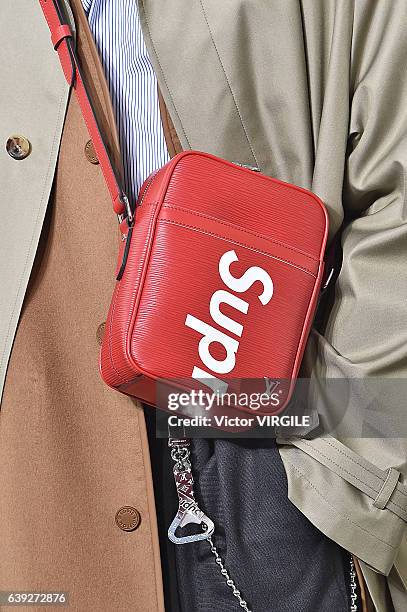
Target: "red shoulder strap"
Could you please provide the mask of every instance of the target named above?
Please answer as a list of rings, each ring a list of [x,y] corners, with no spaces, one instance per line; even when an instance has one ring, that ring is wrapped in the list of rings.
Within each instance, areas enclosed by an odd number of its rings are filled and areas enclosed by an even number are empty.
[[[70,27],[66,20],[59,0],[39,0],[44,15],[50,30],[52,43],[59,56],[62,68],[69,85],[74,89],[86,124],[105,178],[108,188],[112,198],[114,211],[119,215],[127,214],[128,221],[132,221],[132,210],[127,198],[116,173],[103,140],[96,116],[82,76],[80,67],[76,55],[73,37]]]

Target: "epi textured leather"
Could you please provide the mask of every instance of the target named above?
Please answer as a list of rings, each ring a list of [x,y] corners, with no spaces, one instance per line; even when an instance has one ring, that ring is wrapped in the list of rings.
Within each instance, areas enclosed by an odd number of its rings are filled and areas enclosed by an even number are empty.
[[[51,41],[58,53],[65,76],[74,88],[112,198],[114,210],[119,216],[122,239],[116,272],[117,281],[108,315],[100,356],[100,373],[110,387],[150,404],[166,408],[166,404],[159,402],[161,391],[203,389],[218,393],[259,392],[258,383],[266,378],[279,381],[281,397],[276,405],[258,408],[262,414],[275,414],[284,409],[291,396],[317,304],[323,273],[328,224],[327,213],[321,200],[313,193],[203,152],[189,151],[180,153],[147,179],[143,185],[134,212],[123,192],[104,144],[76,56],[71,33],[58,0],[39,0],[51,32]],[[232,404],[232,409],[251,413],[251,406]]]
[[[116,285],[107,321],[100,359],[101,374],[107,385],[154,405],[157,401],[157,381],[168,382],[168,387],[230,390],[240,380],[269,378],[287,380],[285,397],[276,410],[259,410],[265,414],[274,414],[282,410],[290,397],[312,321],[320,289],[327,232],[327,216],[324,205],[313,193],[252,171],[206,153],[187,151],[177,155],[160,170],[147,179],[140,192],[124,272]],[[121,268],[126,241],[123,241],[118,264]],[[129,232],[123,222],[124,237]]]

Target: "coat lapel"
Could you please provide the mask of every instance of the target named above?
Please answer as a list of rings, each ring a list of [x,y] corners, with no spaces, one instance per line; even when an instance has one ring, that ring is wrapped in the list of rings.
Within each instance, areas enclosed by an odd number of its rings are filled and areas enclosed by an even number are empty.
[[[313,147],[301,13],[298,2],[284,0],[271,3],[255,3],[244,0],[202,0],[185,3],[173,1],[158,3],[153,0],[139,0],[140,13],[145,39],[165,101],[183,147],[204,150],[233,161],[258,166],[265,173],[307,187],[311,186],[313,163]]]
[[[106,144],[110,152],[112,160],[116,168],[122,171],[122,165],[118,132],[111,97],[101,61],[83,8],[81,0],[71,0],[71,6],[75,21],[77,34],[76,38],[77,42],[77,52],[86,83],[104,138]]]

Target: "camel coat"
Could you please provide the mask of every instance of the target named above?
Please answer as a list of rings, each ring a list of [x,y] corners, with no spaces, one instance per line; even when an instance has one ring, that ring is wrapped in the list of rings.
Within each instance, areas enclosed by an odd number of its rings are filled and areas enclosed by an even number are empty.
[[[50,43],[48,29],[37,1],[13,0],[2,5],[0,25],[3,41],[15,29],[22,44],[17,67],[15,61],[14,38],[2,53],[2,62],[15,62],[6,89],[12,92],[18,78],[20,102],[2,110],[2,135],[21,134],[29,139],[33,150],[25,160],[11,160],[3,146],[0,163],[8,196],[0,205],[9,207],[11,224],[27,223],[33,233],[32,211],[44,205],[37,214],[45,215],[38,249],[31,246],[38,236],[20,236],[10,227],[19,257],[29,258],[32,250],[36,253],[8,368],[0,419],[0,590],[50,591],[61,590],[69,592],[69,609],[80,611],[113,610],[140,612],[163,612],[164,606],[155,507],[147,436],[143,410],[129,399],[106,388],[97,372],[99,345],[113,286],[118,244],[118,226],[99,166],[90,162],[84,151],[89,137],[74,95],[69,98],[57,57]],[[80,56],[90,79],[112,150],[117,146],[109,98],[85,19],[76,21]],[[140,525],[133,531],[123,531],[114,520],[119,508],[130,506],[140,514]],[[20,266],[13,266],[12,251],[8,262],[10,282],[22,283]],[[44,177],[50,166],[48,181]]]
[[[63,589],[69,592],[73,610],[163,610],[162,591],[152,480],[143,413],[135,403],[103,387],[97,371],[98,346],[114,282],[117,228],[99,166],[91,163],[86,130],[73,96],[69,97],[37,0],[3,0],[0,24],[2,39],[0,130],[4,144],[13,133],[25,136],[32,145],[27,159],[13,160],[4,146],[0,151],[1,201],[0,375],[5,381],[0,422],[0,589]],[[237,162],[259,166],[264,173],[312,189],[327,203],[332,237],[340,232],[343,260],[324,328],[312,334],[305,356],[305,370],[315,381],[325,376],[348,379],[347,407],[357,414],[365,400],[354,380],[378,377],[401,379],[407,375],[407,313],[405,176],[407,167],[407,82],[405,77],[407,5],[404,0],[254,0],[193,0],[138,0],[144,35],[165,103],[167,135],[176,133],[182,147],[205,150]],[[324,533],[357,556],[377,612],[406,610],[407,436],[365,436],[357,429],[350,434],[339,430],[332,436],[279,442],[292,502]],[[79,51],[112,152],[119,163],[117,140],[108,93],[98,58],[77,0],[72,0]],[[385,420],[396,418],[406,395],[394,392],[379,398],[376,408]],[[314,384],[311,403],[323,418],[334,408]],[[138,526],[125,532],[115,520],[118,509],[128,506]]]

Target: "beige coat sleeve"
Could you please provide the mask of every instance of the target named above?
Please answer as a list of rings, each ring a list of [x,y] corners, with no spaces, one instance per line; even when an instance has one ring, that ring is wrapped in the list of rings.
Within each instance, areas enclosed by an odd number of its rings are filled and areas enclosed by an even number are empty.
[[[318,527],[378,571],[388,574],[395,562],[392,573],[407,576],[407,565],[401,561],[405,554],[406,488],[403,484],[407,475],[407,420],[405,414],[407,391],[407,214],[406,187],[407,159],[407,38],[405,28],[407,21],[407,4],[402,0],[387,1],[355,0],[350,69],[350,113],[342,199],[344,219],[342,236],[343,262],[336,284],[334,302],[323,333],[314,332],[308,348],[306,360],[308,371],[319,380],[312,387],[312,400],[329,432],[335,416],[336,424],[331,438],[295,442],[295,447],[283,446],[281,452],[290,479],[290,494],[293,501]],[[377,608],[385,611],[385,589],[377,589],[381,582],[364,566],[367,579],[376,585]],[[407,601],[402,581],[398,579],[393,598],[397,609],[406,609]],[[323,383],[326,378],[341,379],[341,383]]]
[[[274,0],[270,2],[239,0],[203,0],[183,6],[178,2],[157,3],[152,0],[139,0],[144,35],[167,106],[183,147],[208,151],[234,161],[259,166],[265,173],[313,190],[327,205],[332,236],[342,230],[343,261],[326,327],[312,333],[304,363],[313,380],[309,400],[333,437],[281,444],[281,453],[287,473],[290,499],[322,531],[382,574],[394,573],[395,562],[401,567],[402,540],[407,518],[407,448],[402,411],[405,401],[402,378],[407,375],[407,235],[405,189],[407,158],[407,82],[405,72],[407,53],[407,3],[403,0]],[[376,574],[382,600],[377,602],[379,612],[388,609],[382,575]],[[338,393],[324,393],[325,379],[341,378]],[[394,602],[407,599],[405,591],[398,587]],[[332,431],[338,411],[347,417]],[[382,428],[392,424],[391,435]]]

